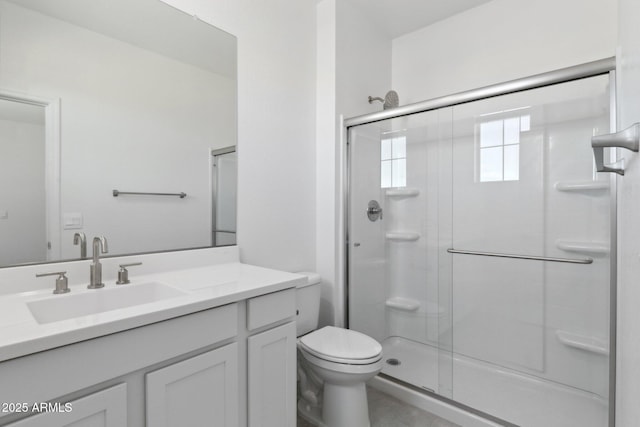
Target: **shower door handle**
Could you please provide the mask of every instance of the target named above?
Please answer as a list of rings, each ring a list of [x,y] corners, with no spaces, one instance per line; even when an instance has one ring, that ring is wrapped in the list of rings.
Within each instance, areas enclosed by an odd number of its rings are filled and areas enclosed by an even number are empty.
[[[624,175],[624,169],[609,167],[604,165],[604,148],[615,148],[613,147],[625,148],[634,152],[638,152],[640,144],[640,123],[635,123],[626,129],[615,133],[603,135],[595,136],[591,138],[591,144],[594,152],[594,156],[597,172],[610,172]]]

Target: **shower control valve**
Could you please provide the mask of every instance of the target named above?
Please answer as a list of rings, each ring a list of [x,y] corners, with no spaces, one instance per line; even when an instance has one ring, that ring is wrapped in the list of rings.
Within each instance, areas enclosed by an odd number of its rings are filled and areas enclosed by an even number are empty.
[[[373,222],[378,220],[378,219],[382,220],[383,218],[383,211],[379,204],[376,200],[371,200],[370,202],[369,200],[367,211],[366,211],[368,219]]]

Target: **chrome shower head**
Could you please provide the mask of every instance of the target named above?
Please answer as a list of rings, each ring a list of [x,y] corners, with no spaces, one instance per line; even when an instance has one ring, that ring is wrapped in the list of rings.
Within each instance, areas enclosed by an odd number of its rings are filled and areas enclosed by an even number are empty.
[[[383,108],[384,110],[392,108],[395,108],[399,106],[399,98],[397,92],[391,90],[386,94],[384,99],[377,97],[373,97],[369,96],[367,101],[371,104],[374,101],[379,101],[383,103]]]
[[[383,105],[383,109],[387,110],[385,109],[395,108],[399,106],[399,98],[397,92],[396,92],[392,90],[385,95],[385,100]]]

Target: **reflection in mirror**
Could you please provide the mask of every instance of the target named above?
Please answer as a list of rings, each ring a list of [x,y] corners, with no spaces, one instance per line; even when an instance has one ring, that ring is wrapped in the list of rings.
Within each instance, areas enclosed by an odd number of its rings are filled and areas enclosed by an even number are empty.
[[[212,222],[213,226],[212,235],[212,246],[219,246],[232,245],[236,244],[236,221],[237,177],[237,163],[236,146],[216,150],[212,150],[213,164],[212,162],[213,215]]]
[[[84,233],[88,239],[104,235],[109,239],[111,255],[117,255],[228,244],[235,244],[235,158],[224,161],[223,189],[216,188],[211,160],[213,151],[236,145],[236,38],[156,0],[0,0],[0,131],[1,176],[0,193],[0,265],[80,258],[80,247],[73,244],[75,233]],[[114,188],[123,192],[160,193],[187,193],[185,198],[148,195],[113,195]],[[16,137],[30,139],[27,144]]]
[[[45,177],[44,171],[45,157],[44,107],[0,99],[0,196],[0,258],[4,264],[13,264],[46,259]]]

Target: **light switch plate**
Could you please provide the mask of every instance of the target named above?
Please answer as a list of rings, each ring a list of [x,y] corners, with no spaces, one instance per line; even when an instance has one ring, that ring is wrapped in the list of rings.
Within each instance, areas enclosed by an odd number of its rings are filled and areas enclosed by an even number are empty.
[[[5,220],[9,218],[9,215],[7,210],[0,210],[0,220]]]
[[[66,230],[75,229],[79,229],[83,228],[83,215],[80,213],[63,213],[63,228]]]

